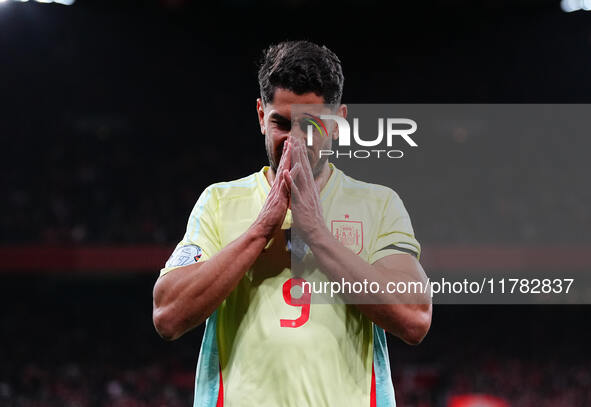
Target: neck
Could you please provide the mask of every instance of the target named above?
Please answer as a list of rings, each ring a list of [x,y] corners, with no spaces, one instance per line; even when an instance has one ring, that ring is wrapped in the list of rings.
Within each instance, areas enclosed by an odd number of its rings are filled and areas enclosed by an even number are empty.
[[[327,183],[332,173],[332,169],[329,165],[328,161],[325,161],[321,169],[314,177],[317,188],[320,193]],[[273,185],[276,175],[275,171],[270,167],[265,173],[269,185]]]

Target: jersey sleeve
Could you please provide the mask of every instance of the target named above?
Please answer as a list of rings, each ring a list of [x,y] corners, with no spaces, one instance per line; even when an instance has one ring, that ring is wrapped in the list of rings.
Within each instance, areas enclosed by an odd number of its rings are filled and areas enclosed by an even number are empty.
[[[371,264],[386,256],[393,254],[407,253],[419,258],[421,250],[420,243],[416,240],[409,215],[400,198],[394,191],[390,191],[390,193],[383,211],[381,215],[381,220],[377,226],[378,232],[375,240],[372,246],[369,262]]]
[[[176,268],[207,260],[220,250],[220,243],[217,216],[217,208],[218,204],[214,189],[210,186],[200,196],[191,212],[183,239],[178,243],[170,257],[160,272],[160,276]]]

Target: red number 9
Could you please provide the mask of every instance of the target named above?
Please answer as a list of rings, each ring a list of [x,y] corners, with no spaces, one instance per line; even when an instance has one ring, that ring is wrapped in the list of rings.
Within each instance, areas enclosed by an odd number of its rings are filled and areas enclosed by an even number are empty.
[[[283,296],[286,303],[291,306],[303,308],[301,314],[298,318],[293,320],[289,319],[280,319],[280,326],[283,327],[295,328],[301,326],[307,322],[309,318],[310,310],[311,294],[309,290],[309,285],[303,286],[303,284],[307,280],[300,278],[292,278],[283,283]],[[293,298],[291,294],[291,289],[295,286],[302,287],[302,295],[298,298]]]

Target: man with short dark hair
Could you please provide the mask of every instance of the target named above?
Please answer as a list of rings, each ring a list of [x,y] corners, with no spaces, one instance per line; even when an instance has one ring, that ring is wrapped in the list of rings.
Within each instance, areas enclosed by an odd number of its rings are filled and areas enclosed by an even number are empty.
[[[347,107],[340,104],[344,80],[339,58],[326,47],[303,41],[281,43],[266,49],[259,71],[261,98],[257,100],[257,110],[270,165],[243,179],[210,185],[200,196],[190,216],[186,233],[163,268],[154,288],[154,324],[160,335],[167,339],[175,339],[207,320],[197,368],[194,406],[395,406],[384,328],[409,344],[418,344],[427,333],[432,318],[430,301],[397,301],[371,294],[353,304],[340,303],[312,304],[312,293],[305,289],[297,297],[292,289],[312,280],[357,282],[369,278],[379,281],[427,280],[419,263],[420,246],[415,238],[408,214],[397,194],[389,188],[357,181],[347,176],[318,154],[321,149],[331,149],[332,139],[338,136],[336,126],[325,128],[325,134],[315,134],[313,145],[306,146],[304,133],[294,118],[294,106],[309,105],[311,110],[327,106],[336,114],[346,118]]]

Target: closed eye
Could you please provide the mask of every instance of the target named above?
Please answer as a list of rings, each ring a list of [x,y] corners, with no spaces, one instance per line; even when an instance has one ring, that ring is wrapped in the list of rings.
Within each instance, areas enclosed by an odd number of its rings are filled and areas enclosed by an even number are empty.
[[[270,120],[275,126],[281,130],[288,131],[292,130],[291,129],[291,120],[287,118],[276,113],[272,113]]]

